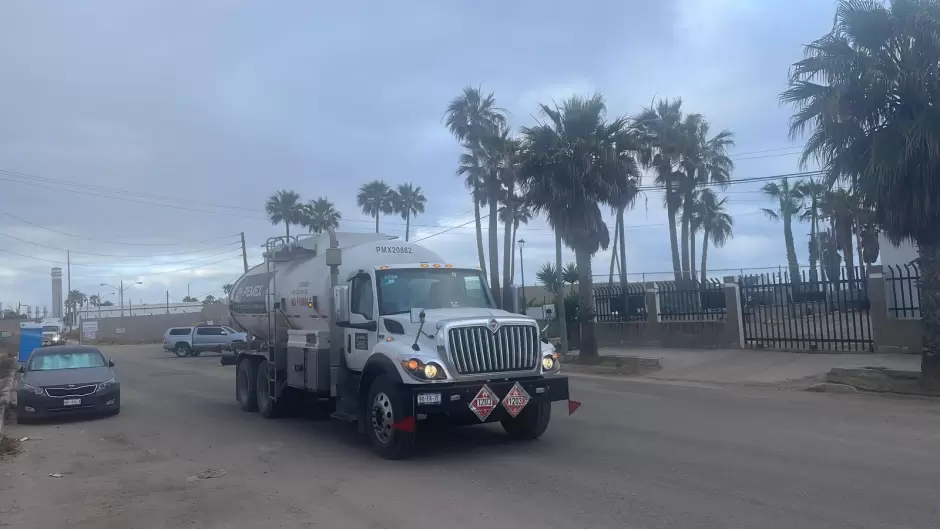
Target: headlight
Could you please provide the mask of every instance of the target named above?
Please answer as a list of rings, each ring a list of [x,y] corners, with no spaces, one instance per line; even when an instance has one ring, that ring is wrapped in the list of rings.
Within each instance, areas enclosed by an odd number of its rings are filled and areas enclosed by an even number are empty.
[[[35,387],[25,383],[22,383],[20,388],[30,393],[41,396],[45,394],[43,388]]]
[[[542,366],[544,370],[552,370],[555,366],[555,360],[551,357],[553,356],[545,356],[542,360]]]
[[[56,334],[51,337],[52,342],[53,341],[58,341],[60,337],[58,336],[60,335]]]
[[[443,368],[434,362],[424,363],[417,359],[401,360],[401,364],[407,372],[416,378],[426,380],[445,379],[446,377]]]
[[[113,377],[108,380],[104,382],[98,384],[97,392],[102,392],[116,385],[116,381],[114,377]]]

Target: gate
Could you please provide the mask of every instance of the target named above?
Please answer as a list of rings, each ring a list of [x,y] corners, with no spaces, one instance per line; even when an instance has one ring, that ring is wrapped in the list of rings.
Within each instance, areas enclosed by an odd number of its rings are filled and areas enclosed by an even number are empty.
[[[869,316],[869,302],[866,279],[862,277],[858,268],[841,268],[837,277],[817,278],[816,274],[803,272],[793,279],[786,272],[740,276],[739,281],[743,321],[744,340],[747,347],[811,351],[851,351],[870,352],[874,349]]]

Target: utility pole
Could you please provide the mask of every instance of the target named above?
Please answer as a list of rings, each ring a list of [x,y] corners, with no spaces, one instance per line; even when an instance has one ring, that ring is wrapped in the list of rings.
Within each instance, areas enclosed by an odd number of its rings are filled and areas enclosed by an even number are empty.
[[[242,250],[243,264],[244,272],[247,273],[248,271],[247,253],[246,249],[245,236],[244,232],[240,232],[241,242],[241,246]]]
[[[123,297],[124,293],[123,280],[121,280],[120,285],[119,292],[120,312],[120,316],[123,317],[124,315],[124,301]]]
[[[70,252],[71,251],[67,250],[67,289],[68,295],[66,299],[71,295],[70,270]],[[70,309],[69,328],[71,329],[74,325],[74,313]]]
[[[97,295],[98,303],[97,301],[98,315],[99,320],[101,317],[101,308],[100,310],[101,305],[101,301],[100,290]]]
[[[169,308],[169,293],[167,289],[166,294],[166,314],[168,314],[170,313]]]

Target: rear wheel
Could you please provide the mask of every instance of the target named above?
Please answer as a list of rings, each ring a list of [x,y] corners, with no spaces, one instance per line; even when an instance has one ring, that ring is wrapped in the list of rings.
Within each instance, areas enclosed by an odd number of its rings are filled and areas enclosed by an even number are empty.
[[[501,423],[504,429],[512,438],[520,440],[530,440],[538,438],[546,431],[551,419],[551,403],[547,403],[534,404],[530,405],[523,409],[519,415],[515,418],[507,418],[502,420]]]
[[[192,351],[191,347],[185,343],[178,343],[173,350],[177,357],[185,357],[190,355]]]
[[[272,389],[269,379],[270,364],[267,360],[263,360],[257,365],[256,384],[257,407],[264,418],[276,418],[285,414],[290,403],[288,394],[277,396],[278,398],[272,399],[271,391]],[[275,389],[279,384],[275,383],[274,385]]]
[[[365,424],[365,431],[373,450],[382,457],[388,459],[400,459],[409,456],[414,448],[416,436],[414,431],[404,431],[393,426],[397,422],[407,418],[412,414],[408,400],[400,385],[388,375],[380,375],[371,385],[366,403]]]
[[[257,377],[256,364],[249,359],[244,359],[238,364],[236,380],[236,396],[242,410],[250,412],[258,411],[257,402],[256,386],[255,385]]]

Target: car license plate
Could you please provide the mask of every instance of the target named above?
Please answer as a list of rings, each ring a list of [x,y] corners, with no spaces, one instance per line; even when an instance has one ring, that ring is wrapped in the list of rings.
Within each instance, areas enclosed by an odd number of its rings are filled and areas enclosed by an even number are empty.
[[[81,403],[81,399],[66,399],[62,402],[64,406],[71,406],[80,405]]]
[[[417,403],[420,405],[426,405],[441,404],[441,398],[442,398],[440,393],[422,393],[417,395]]]

